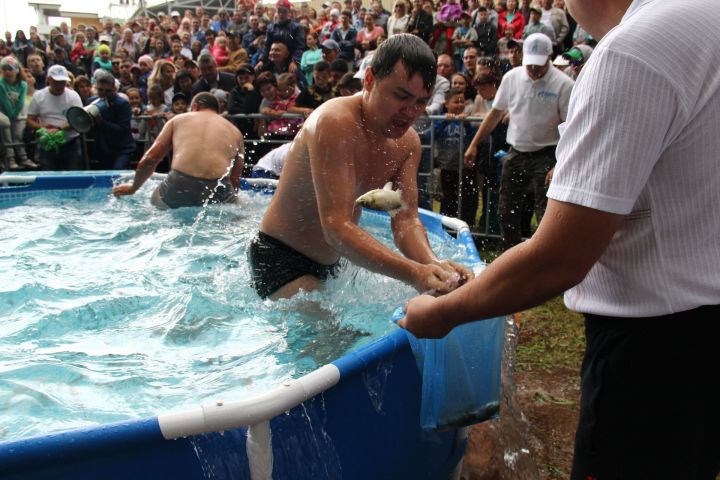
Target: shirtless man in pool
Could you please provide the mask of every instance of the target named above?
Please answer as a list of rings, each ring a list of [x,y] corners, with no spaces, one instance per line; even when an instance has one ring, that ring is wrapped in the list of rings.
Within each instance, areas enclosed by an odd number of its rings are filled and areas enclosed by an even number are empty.
[[[218,100],[210,93],[199,93],[193,98],[189,113],[178,115],[167,122],[151,147],[145,154],[138,164],[133,182],[114,187],[112,193],[117,196],[134,194],[152,174],[162,159],[172,149],[173,155],[170,172],[152,194],[151,203],[160,208],[176,208],[186,206],[201,206],[209,201],[215,203],[234,203],[242,172],[244,150],[242,133],[230,122],[218,114]]]
[[[433,90],[436,68],[431,50],[421,39],[409,34],[398,34],[385,41],[375,54],[371,66],[367,69],[363,94],[330,100],[314,111],[306,121],[289,151],[279,184],[249,251],[249,257],[254,287],[262,298],[290,298],[301,289],[311,290],[319,287],[321,281],[337,273],[339,256],[360,266],[401,280],[421,291],[433,290],[444,293],[456,288],[461,278],[472,278],[472,273],[463,266],[436,258],[428,243],[426,233],[418,217],[416,178],[420,156],[420,141],[411,124],[424,112]],[[405,207],[392,217],[392,226],[395,242],[404,256],[393,252],[356,225],[361,212],[354,199],[369,190],[380,188],[388,181],[401,190]]]

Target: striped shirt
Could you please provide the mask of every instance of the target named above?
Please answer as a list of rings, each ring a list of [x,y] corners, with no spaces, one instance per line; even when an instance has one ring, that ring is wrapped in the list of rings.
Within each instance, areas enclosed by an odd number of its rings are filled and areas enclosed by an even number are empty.
[[[557,151],[558,164],[548,194],[549,198],[626,216],[611,243],[583,281],[564,295],[567,307],[581,312],[622,317],[656,316],[687,310],[703,305],[720,304],[720,215],[716,210],[720,205],[720,14],[716,0],[634,0],[620,23],[603,38],[579,77],[571,97],[568,116]]]

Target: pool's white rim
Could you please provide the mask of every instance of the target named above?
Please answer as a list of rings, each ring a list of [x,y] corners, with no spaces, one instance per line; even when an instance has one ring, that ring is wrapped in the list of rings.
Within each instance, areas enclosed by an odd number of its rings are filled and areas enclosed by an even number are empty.
[[[206,433],[222,431],[258,424],[290,410],[305,401],[336,385],[340,379],[340,370],[334,364],[329,364],[297,379],[284,381],[281,386],[249,399],[227,402],[221,400],[191,410],[157,415],[158,421],[163,438],[172,439]]]

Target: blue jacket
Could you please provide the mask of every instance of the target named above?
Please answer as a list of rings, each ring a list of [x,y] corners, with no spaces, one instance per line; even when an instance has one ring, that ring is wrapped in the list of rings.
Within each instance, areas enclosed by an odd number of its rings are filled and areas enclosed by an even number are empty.
[[[103,121],[97,124],[94,130],[97,151],[101,154],[106,155],[114,155],[122,153],[130,153],[135,151],[136,147],[131,130],[132,109],[128,101],[118,95],[114,95],[113,98],[105,100],[106,107],[100,106],[101,114]],[[98,97],[92,97],[89,101],[94,101]]]
[[[213,21],[211,25],[212,29],[217,33],[218,33],[223,30],[227,30],[227,29],[231,22],[227,19],[223,21],[219,20],[217,20]]]
[[[342,33],[339,27],[334,30],[330,38],[338,43],[340,47],[338,58],[348,61],[354,61],[355,57],[355,48],[357,31],[354,27],[350,26],[349,30],[343,39]]]
[[[436,166],[445,170],[458,171],[462,155],[469,145],[477,130],[476,126],[468,122],[464,122],[464,133],[461,127],[462,122],[455,120],[442,120],[433,122],[433,126],[435,142],[434,147],[433,156]]]
[[[265,46],[261,61],[266,65],[269,61],[269,52],[273,43],[277,42],[281,42],[287,45],[292,59],[299,67],[302,55],[306,49],[305,36],[305,32],[298,22],[290,20],[282,24],[275,22],[271,23],[267,26]]]

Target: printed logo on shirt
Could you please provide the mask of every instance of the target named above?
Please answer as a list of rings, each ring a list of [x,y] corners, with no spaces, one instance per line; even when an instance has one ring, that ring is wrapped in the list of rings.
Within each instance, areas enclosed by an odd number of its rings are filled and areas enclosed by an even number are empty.
[[[537,93],[538,98],[545,99],[554,99],[558,97],[558,93],[549,91],[542,90]]]

